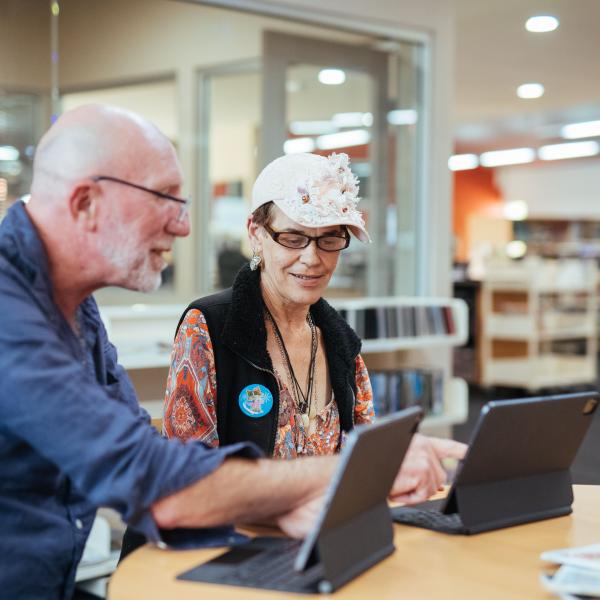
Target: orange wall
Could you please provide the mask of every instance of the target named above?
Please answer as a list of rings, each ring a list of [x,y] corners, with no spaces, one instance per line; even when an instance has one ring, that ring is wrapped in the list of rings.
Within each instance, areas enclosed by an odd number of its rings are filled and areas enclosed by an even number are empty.
[[[501,214],[503,199],[499,190],[494,184],[493,169],[480,167],[476,169],[454,172],[453,213],[453,231],[456,243],[455,252],[455,260],[463,262],[468,260],[469,252],[469,245],[468,224],[470,216],[477,215],[493,217]]]

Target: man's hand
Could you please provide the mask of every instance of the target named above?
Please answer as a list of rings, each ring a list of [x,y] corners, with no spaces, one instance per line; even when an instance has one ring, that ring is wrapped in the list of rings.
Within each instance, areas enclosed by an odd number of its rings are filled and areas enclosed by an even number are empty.
[[[300,539],[305,538],[312,529],[317,518],[321,510],[324,500],[323,494],[304,503],[290,511],[278,517],[276,521],[278,526],[289,536]]]
[[[442,466],[442,459],[462,459],[467,449],[466,445],[452,440],[429,437],[419,434],[415,434],[390,492],[389,497],[392,501],[412,504],[424,501],[441,488],[446,482],[446,473]]]

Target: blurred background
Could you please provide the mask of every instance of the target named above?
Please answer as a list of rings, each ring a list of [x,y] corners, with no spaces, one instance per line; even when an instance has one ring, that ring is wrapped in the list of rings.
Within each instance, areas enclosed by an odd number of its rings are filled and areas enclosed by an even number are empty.
[[[374,244],[366,246],[352,241],[328,289],[329,298],[358,301],[351,310],[376,310],[381,296],[403,305],[447,306],[459,326],[462,307],[467,306],[465,328],[393,333],[377,329],[374,337],[393,337],[388,345],[366,345],[367,363],[373,371],[429,370],[441,386],[438,422],[466,439],[483,401],[490,397],[590,388],[597,385],[598,289],[597,263],[600,253],[600,79],[598,71],[600,4],[597,0],[395,0],[263,0],[0,0],[0,221],[12,203],[29,192],[33,154],[40,136],[61,112],[87,102],[104,102],[135,110],[156,123],[174,143],[181,158],[192,203],[192,235],[177,242],[160,290],[150,297],[111,288],[97,293],[108,326],[143,400],[154,401],[158,417],[170,343],[180,310],[193,298],[228,286],[249,254],[245,226],[253,180],[265,164],[285,152],[347,152],[360,182],[361,203]],[[149,331],[163,331],[152,356],[147,354]],[[600,477],[590,461],[582,466],[581,478]]]

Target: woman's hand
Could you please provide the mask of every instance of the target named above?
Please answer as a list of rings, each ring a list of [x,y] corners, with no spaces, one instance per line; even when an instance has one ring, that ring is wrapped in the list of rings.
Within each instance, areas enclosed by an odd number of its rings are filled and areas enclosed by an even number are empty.
[[[467,445],[451,440],[424,436],[420,434],[415,434],[389,494],[390,500],[407,504],[412,504],[424,501],[433,494],[441,489],[446,482],[447,477],[442,465],[443,459],[451,459],[458,460],[462,459],[467,449]]]

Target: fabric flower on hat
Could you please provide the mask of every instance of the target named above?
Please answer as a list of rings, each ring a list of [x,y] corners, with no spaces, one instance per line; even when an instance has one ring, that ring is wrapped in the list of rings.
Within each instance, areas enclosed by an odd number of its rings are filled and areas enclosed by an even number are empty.
[[[345,225],[356,237],[365,242],[370,241],[362,215],[357,208],[359,187],[359,181],[349,168],[350,160],[346,153],[333,153],[327,158],[314,154],[295,154],[279,157],[266,166],[257,179],[253,188],[253,210],[264,203],[272,201],[289,217],[301,225],[316,228],[334,225]]]

